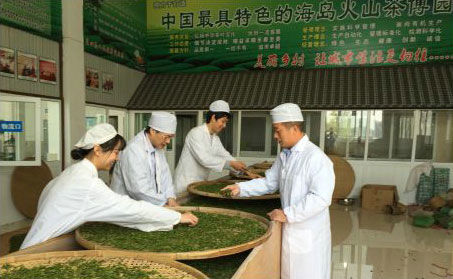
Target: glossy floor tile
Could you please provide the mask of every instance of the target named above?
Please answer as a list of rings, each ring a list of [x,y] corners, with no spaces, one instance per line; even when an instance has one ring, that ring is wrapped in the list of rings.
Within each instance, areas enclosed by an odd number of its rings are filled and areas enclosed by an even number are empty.
[[[453,279],[453,230],[417,228],[411,225],[411,218],[407,216],[394,216],[383,214],[378,214],[355,207],[350,207],[335,205],[331,207],[331,219],[333,246],[332,251],[332,279]]]

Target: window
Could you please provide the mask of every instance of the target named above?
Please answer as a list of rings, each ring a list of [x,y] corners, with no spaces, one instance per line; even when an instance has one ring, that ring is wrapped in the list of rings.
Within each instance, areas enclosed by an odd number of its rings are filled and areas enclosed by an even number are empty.
[[[449,162],[453,162],[453,111],[420,111],[420,118],[418,124],[418,131],[416,145],[415,160],[432,160],[445,163]]]
[[[112,109],[108,108],[108,123],[112,125],[117,131],[120,135],[122,135],[126,140],[128,137],[128,128],[127,130],[128,124],[128,120],[126,112],[127,111]]]
[[[303,129],[305,133],[309,138],[311,142],[312,142],[318,146],[320,145],[320,140],[321,118],[321,112],[319,111],[302,111],[303,116],[304,120],[303,125]]]
[[[40,107],[41,103],[39,98],[21,97],[6,95],[1,94],[0,97],[0,165],[5,166],[32,166],[41,164],[41,122],[39,121],[41,112]]]
[[[49,162],[52,161],[60,161],[61,146],[60,140],[61,136],[60,128],[61,130],[60,109],[60,103],[56,101],[41,101],[41,119],[42,123],[41,134],[41,150],[42,160]]]
[[[324,145],[325,153],[329,155],[335,155],[348,158],[353,158],[364,159],[364,154],[366,133],[367,113],[366,111],[327,111],[326,118],[325,147]]]
[[[146,128],[148,124],[148,122],[151,116],[151,113],[135,113],[134,130],[134,135],[135,135],[140,131]]]
[[[240,150],[240,155],[247,157],[270,157],[277,154],[277,145],[273,139],[272,124],[270,116],[268,112],[242,112],[241,123]]]
[[[90,106],[86,106],[85,116],[86,124],[86,128],[87,130],[93,127],[98,124],[102,123],[106,123],[107,115],[106,109],[99,107]]]
[[[387,111],[377,110],[371,112],[368,158],[373,159],[396,160],[411,160],[413,141],[414,115],[414,111]]]

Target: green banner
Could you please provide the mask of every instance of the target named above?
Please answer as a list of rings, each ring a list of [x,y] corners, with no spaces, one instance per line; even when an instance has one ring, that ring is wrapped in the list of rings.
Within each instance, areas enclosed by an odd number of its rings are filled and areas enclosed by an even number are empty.
[[[61,23],[61,2],[54,0],[0,0],[0,23],[38,35],[56,41],[61,41],[62,36]]]
[[[148,55],[147,72],[152,73],[178,72],[235,71],[250,69],[299,68],[315,68],[357,66],[379,66],[413,64],[431,62],[453,61],[453,0],[357,0],[266,1],[246,0],[242,1],[174,0],[147,0],[147,51]]]
[[[146,53],[145,47],[146,43],[146,0],[84,0],[84,41],[85,51],[128,66],[134,68],[145,71]]]

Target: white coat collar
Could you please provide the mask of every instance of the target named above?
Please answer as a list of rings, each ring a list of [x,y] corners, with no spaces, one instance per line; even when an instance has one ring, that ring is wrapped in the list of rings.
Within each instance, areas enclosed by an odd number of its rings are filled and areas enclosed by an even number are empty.
[[[209,129],[207,124],[205,124],[207,123],[203,124],[204,128],[204,130],[209,136],[213,136],[215,134],[210,134]]]
[[[289,149],[291,152],[291,153],[295,152],[299,152],[303,151],[305,145],[308,143],[309,139],[307,135],[304,135],[293,147]]]
[[[79,163],[85,166],[89,170],[89,174],[93,177],[98,177],[98,172],[96,168],[93,163],[89,160],[85,158]]]
[[[156,150],[149,139],[145,132],[143,130],[142,137],[143,135],[143,139],[145,143],[145,149],[147,153],[151,154],[156,151]]]

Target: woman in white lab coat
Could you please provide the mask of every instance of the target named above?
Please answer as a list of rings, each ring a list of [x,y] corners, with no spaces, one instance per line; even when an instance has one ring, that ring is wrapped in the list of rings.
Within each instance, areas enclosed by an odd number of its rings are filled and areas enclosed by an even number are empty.
[[[225,128],[230,117],[230,111],[228,103],[222,100],[218,100],[210,104],[207,116],[206,123],[194,128],[190,130],[185,139],[184,146],[175,173],[175,181],[176,193],[180,194],[186,191],[187,187],[190,183],[207,180],[211,171],[220,172],[224,169],[233,169],[242,171],[246,168],[245,164],[235,159],[223,146],[217,134]]]
[[[79,161],[65,170],[45,187],[39,199],[37,214],[31,228],[22,244],[21,249],[34,245],[69,232],[86,222],[98,221],[111,223],[144,231],[171,230],[175,224],[184,223],[195,225],[199,219],[190,213],[181,214],[169,209],[153,205],[144,201],[136,201],[113,192],[98,176],[98,170],[109,170],[113,164],[117,160],[118,154],[125,146],[125,141],[110,124],[99,124],[87,131],[83,138],[75,145],[76,149],[72,150],[71,155],[73,159]]]
[[[308,138],[301,130],[301,125],[303,118],[299,107],[295,104],[283,104],[270,111],[273,119],[274,136],[283,149],[270,170],[266,171],[266,177],[225,187],[224,189],[230,189],[233,196],[255,196],[280,191],[282,209],[276,209],[268,214],[273,221],[283,222],[282,239],[281,266],[281,279],[330,279],[331,253],[331,238],[329,209],[334,188],[335,179],[332,162],[317,146],[310,142]]]

